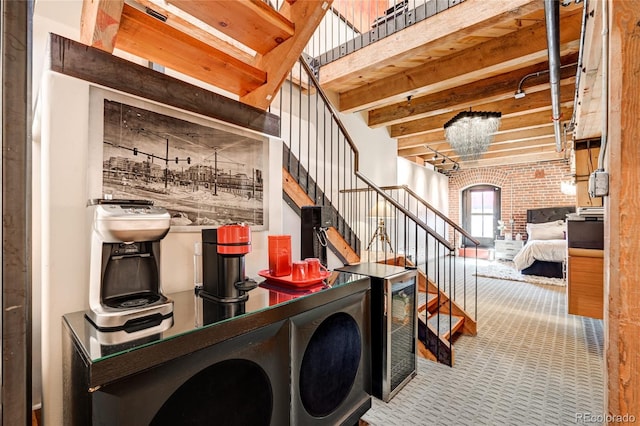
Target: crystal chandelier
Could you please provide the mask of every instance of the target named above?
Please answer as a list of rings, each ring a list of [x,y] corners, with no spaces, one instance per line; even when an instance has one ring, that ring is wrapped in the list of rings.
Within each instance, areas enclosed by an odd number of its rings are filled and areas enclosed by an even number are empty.
[[[479,158],[488,148],[493,138],[494,134],[498,129],[500,122],[501,112],[495,112],[463,111],[459,113],[450,120],[444,125],[445,133],[445,137],[462,160],[474,160]]]

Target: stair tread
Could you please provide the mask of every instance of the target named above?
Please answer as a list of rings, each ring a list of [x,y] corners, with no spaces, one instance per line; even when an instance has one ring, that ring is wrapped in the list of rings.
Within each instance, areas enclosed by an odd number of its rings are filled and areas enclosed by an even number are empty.
[[[428,322],[433,329],[438,329],[438,317],[442,315],[439,326],[439,333],[443,338],[448,339],[450,335],[449,324],[449,314],[444,314],[434,313],[427,318],[426,310],[419,313],[418,317],[421,322],[426,324]],[[464,317],[461,316],[451,315],[451,333],[453,333],[459,329],[464,321]]]
[[[294,35],[295,25],[267,4],[262,2],[226,2],[222,1],[200,2],[194,2],[186,0],[172,0],[173,4],[221,32],[245,45],[261,54],[265,54]]]
[[[421,311],[426,309],[424,308],[431,308],[436,302],[437,304],[437,299],[438,295],[435,293],[428,292],[430,293],[419,292],[421,293],[418,293],[418,306],[419,306],[418,310]]]
[[[438,294],[436,293],[428,293],[428,304],[430,305],[433,303],[435,303],[438,297]]]

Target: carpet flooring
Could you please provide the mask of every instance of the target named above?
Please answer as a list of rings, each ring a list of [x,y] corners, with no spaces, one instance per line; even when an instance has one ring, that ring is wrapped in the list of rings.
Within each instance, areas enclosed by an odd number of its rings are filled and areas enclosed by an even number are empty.
[[[505,280],[526,282],[536,284],[566,286],[566,281],[561,278],[553,278],[530,275],[526,275],[515,269],[513,262],[509,261],[493,261],[491,262],[482,262],[483,264],[479,265],[477,274],[479,277],[494,278]]]
[[[566,288],[515,281],[478,277],[478,336],[460,335],[454,343],[456,362],[453,368],[418,358],[418,374],[387,404],[373,397],[373,406],[362,418],[372,426],[444,425],[560,425],[581,424],[586,412],[593,416],[603,415],[604,397],[603,366],[603,321],[566,314]],[[485,267],[488,262],[479,260],[478,267]]]

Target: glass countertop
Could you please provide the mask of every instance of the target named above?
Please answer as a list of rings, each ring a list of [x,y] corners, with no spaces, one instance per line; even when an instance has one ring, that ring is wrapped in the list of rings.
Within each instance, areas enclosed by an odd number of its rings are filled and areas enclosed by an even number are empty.
[[[130,333],[123,331],[101,331],[95,328],[85,315],[88,311],[80,311],[64,315],[63,318],[87,358],[92,362],[97,362],[199,330],[231,322],[240,318],[244,318],[321,293],[344,286],[367,277],[345,272],[333,272],[329,278],[316,284],[302,288],[287,287],[264,280],[257,287],[248,292],[248,299],[244,302],[223,303],[210,301],[198,296],[195,291],[185,291],[166,295],[174,301],[172,318],[158,325]]]

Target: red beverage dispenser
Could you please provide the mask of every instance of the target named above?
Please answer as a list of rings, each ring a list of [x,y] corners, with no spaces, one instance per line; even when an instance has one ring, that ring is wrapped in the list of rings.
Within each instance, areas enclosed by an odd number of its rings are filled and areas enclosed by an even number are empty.
[[[268,244],[269,274],[274,277],[278,277],[290,275],[292,272],[291,249],[291,235],[268,235]]]

